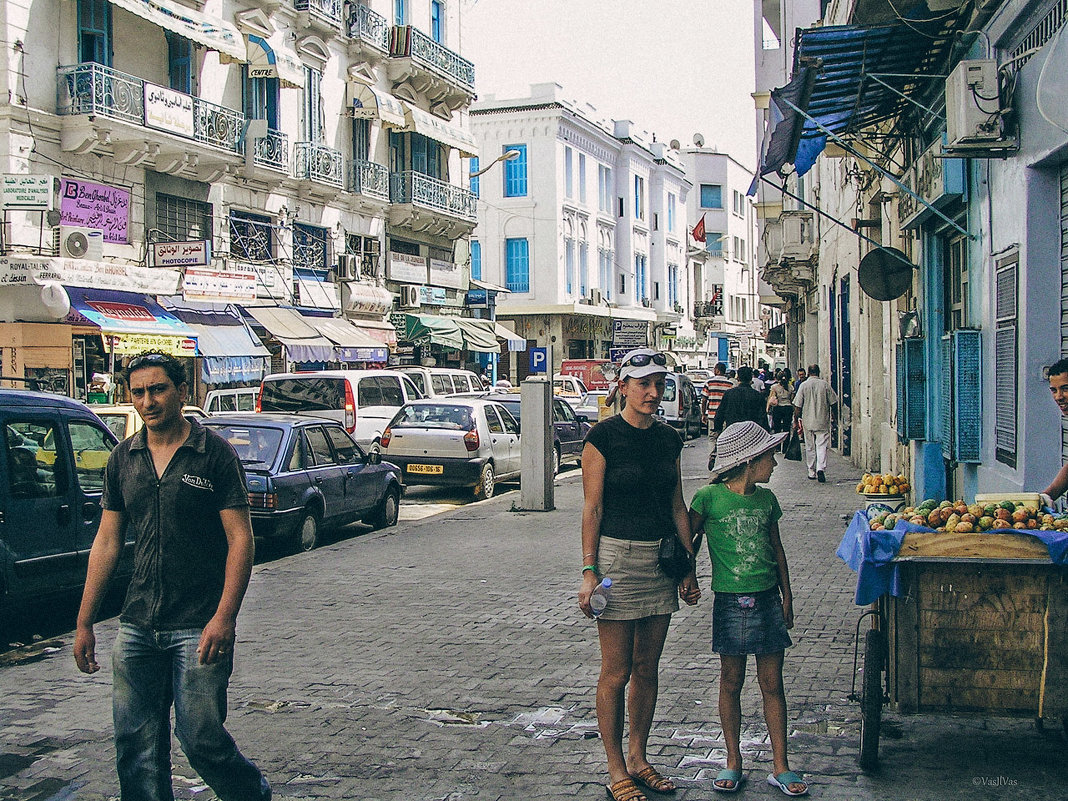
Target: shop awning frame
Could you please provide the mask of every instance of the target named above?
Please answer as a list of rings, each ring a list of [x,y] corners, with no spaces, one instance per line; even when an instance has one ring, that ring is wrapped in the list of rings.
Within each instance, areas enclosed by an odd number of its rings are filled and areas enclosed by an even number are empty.
[[[298,362],[329,362],[334,360],[334,344],[311,327],[303,316],[293,309],[278,307],[256,306],[245,306],[240,307],[275,339],[284,346],[291,360]]]
[[[351,103],[352,117],[360,119],[379,119],[383,126],[400,129],[404,129],[408,124],[405,114],[404,103],[392,95],[368,85],[362,83],[350,82]]]
[[[404,339],[416,345],[425,344],[434,344],[456,350],[461,350],[465,347],[463,334],[457,322],[458,318],[453,318],[419,314],[408,314],[404,317],[406,322]]]
[[[388,362],[389,348],[384,344],[372,338],[363,331],[343,318],[306,318],[317,331],[335,344],[338,360],[346,362]]]
[[[493,321],[474,318],[457,318],[456,321],[462,333],[465,347],[468,351],[484,353],[501,353]]]
[[[242,60],[248,64],[249,72],[252,77],[278,78],[281,86],[293,88],[303,88],[305,80],[303,64],[296,55],[288,51],[279,43],[273,44],[263,37],[250,33],[247,37],[247,45]]]
[[[401,101],[404,107],[406,123],[404,130],[416,132],[457,150],[462,157],[472,158],[478,156],[479,152],[477,143],[473,136],[462,128],[451,124],[421,109],[409,102]]]
[[[164,309],[150,296],[139,293],[77,287],[64,287],[72,305],[66,321],[76,324],[88,324],[97,328],[111,341],[109,348],[119,355],[129,355],[148,350],[160,350],[176,356],[195,356],[197,347],[196,336],[193,330],[178,318]]]
[[[111,4],[138,16],[162,28],[205,47],[220,52],[240,62],[246,59],[246,47],[244,39],[236,26],[224,20],[193,9],[171,0],[109,0]]]

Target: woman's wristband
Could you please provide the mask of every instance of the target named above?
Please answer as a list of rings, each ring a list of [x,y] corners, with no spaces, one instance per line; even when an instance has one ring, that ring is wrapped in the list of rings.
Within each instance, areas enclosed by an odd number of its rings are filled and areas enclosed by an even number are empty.
[[[584,576],[587,571],[592,571],[595,575],[599,574],[598,566],[595,564],[588,564],[583,566],[581,571]]]

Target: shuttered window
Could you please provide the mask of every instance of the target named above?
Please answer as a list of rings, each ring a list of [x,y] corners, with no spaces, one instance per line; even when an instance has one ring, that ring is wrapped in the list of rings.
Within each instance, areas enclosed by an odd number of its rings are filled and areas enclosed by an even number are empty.
[[[1068,354],[1068,165],[1063,165],[1061,169],[1060,180],[1060,230],[1061,234],[1060,247],[1062,283],[1061,312],[1061,356]],[[1062,416],[1062,459],[1068,462],[1068,418]]]
[[[959,330],[953,332],[954,418],[954,459],[960,463],[979,463],[981,459],[982,396],[981,333],[975,330]]]
[[[904,440],[926,440],[926,390],[927,374],[924,357],[924,338],[908,338],[897,344],[896,355],[897,360],[896,369],[897,434]]]
[[[1017,329],[1018,307],[1018,272],[1019,256],[1018,252],[998,261],[995,276],[996,289],[995,308],[995,376],[1012,378],[994,394],[995,416],[995,459],[1015,469],[1017,454],[1017,441],[1016,437],[1019,381],[1018,368],[1018,336]]]

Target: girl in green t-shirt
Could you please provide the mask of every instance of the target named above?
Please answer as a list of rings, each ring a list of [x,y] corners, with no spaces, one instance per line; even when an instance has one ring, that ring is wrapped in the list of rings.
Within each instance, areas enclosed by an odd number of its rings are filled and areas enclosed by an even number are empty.
[[[749,653],[756,656],[758,682],[764,699],[764,714],[773,751],[774,772],[767,777],[768,783],[790,796],[807,795],[809,785],[790,768],[787,755],[786,706],[782,674],[785,649],[792,644],[788,631],[794,624],[788,566],[777,525],[782,513],[774,493],[759,485],[768,482],[776,464],[775,451],[787,434],[772,435],[752,421],[730,424],[717,440],[712,483],[698,491],[691,501],[690,520],[693,533],[705,529],[713,571],[713,650],[721,655],[719,710],[727,751],[727,764],[712,783],[717,792],[735,793],[744,783],[740,745],[741,712],[740,699]]]

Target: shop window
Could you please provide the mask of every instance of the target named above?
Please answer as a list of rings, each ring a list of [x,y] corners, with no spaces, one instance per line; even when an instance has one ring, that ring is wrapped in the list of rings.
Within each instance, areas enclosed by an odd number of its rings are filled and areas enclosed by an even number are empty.
[[[211,240],[213,229],[213,208],[211,203],[204,202],[158,192],[156,192],[156,217],[155,226],[158,237],[164,241],[186,241]]]

